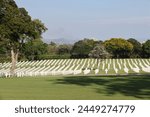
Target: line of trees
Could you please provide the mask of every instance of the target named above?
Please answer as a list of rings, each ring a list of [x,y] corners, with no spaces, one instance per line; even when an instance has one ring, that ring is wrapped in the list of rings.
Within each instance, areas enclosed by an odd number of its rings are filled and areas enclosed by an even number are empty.
[[[20,60],[31,60],[56,59],[75,58],[150,58],[150,40],[148,40],[144,43],[141,43],[135,39],[131,38],[127,40],[120,38],[112,38],[103,42],[104,41],[102,41],[91,39],[86,38],[78,41],[73,44],[62,44],[60,45],[53,42],[48,43],[50,44],[45,43],[39,38],[37,39],[31,40],[25,43],[23,43],[21,49],[20,47],[20,52],[18,58]],[[0,43],[1,44],[0,49],[0,55],[4,57],[2,58],[5,60],[9,60],[10,51],[7,47],[7,46],[2,44],[3,42],[2,40]]]
[[[144,43],[141,43],[135,39],[131,38],[127,40],[122,38],[112,38],[103,42],[104,41],[97,41],[90,39],[86,39],[76,42],[73,46],[71,53],[71,57],[76,58],[82,58],[92,57],[99,58],[97,57],[104,58],[108,57],[111,58],[150,58],[150,40],[148,40]]]
[[[26,43],[24,47],[23,54],[24,58],[26,58],[30,60],[49,59],[53,59],[53,58],[57,59],[64,58],[150,58],[150,40],[148,40],[144,43],[141,43],[135,39],[131,38],[127,40],[126,39],[118,38],[112,38],[108,40],[104,41],[97,40],[85,38],[85,39],[80,40],[71,45],[72,44],[62,44],[60,45],[53,42],[52,42],[49,44],[43,43],[40,39],[39,41],[35,40],[32,41],[32,45],[31,46],[31,42]]]

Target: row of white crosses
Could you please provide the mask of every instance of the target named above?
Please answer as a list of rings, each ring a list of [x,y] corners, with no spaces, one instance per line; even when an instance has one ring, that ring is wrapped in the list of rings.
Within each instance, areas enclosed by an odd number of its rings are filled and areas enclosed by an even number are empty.
[[[106,74],[108,74],[109,70],[113,68],[110,68],[111,64],[112,65],[115,72],[117,74],[120,72],[118,71],[123,69],[125,73],[126,73],[128,74],[130,70],[132,70],[136,73],[138,73],[142,70],[142,71],[147,72],[149,73],[150,71],[150,62],[146,59],[147,60],[141,59],[138,60],[138,61],[135,59],[117,59],[115,62],[115,59],[106,59],[106,60],[102,62],[102,70],[105,71]],[[143,68],[140,70],[139,66],[140,66]],[[97,72],[94,73],[98,74]],[[143,63],[140,62],[142,61]],[[139,64],[138,62],[139,60]]]
[[[113,68],[116,74],[118,74],[118,68],[116,66],[115,60],[113,58]],[[119,63],[118,66],[120,65]],[[118,59],[117,58],[117,60],[118,60]],[[118,61],[117,62],[118,64]]]
[[[83,72],[85,76],[86,75],[89,74],[91,70],[88,68],[92,68],[91,64],[90,63],[90,59],[86,59],[84,63],[82,68],[84,68]],[[84,69],[85,66],[87,67],[85,68]],[[87,64],[87,66],[85,65]]]
[[[75,75],[83,73],[85,75],[90,74],[93,69],[95,73],[96,74],[100,74],[98,73],[102,70],[105,71],[105,75],[106,73],[107,75],[112,68],[115,72],[115,74],[119,74],[120,69],[121,70],[125,70],[123,71],[128,74],[129,72],[129,71],[133,70],[135,73],[139,73],[141,71],[150,73],[150,59],[108,59],[102,61],[100,60],[99,59],[97,63],[97,59],[58,59],[60,60],[52,59],[54,60],[50,60],[32,61],[27,61],[19,62],[17,63],[16,76],[18,77],[29,76],[48,75],[66,75],[73,74]],[[0,65],[0,76],[10,77],[10,69],[11,63],[4,63]],[[94,69],[92,68],[96,67],[96,69]]]
[[[146,64],[144,61],[139,61],[139,65],[141,66],[143,71],[146,72],[150,72],[150,65]],[[143,62],[143,65],[142,63]]]

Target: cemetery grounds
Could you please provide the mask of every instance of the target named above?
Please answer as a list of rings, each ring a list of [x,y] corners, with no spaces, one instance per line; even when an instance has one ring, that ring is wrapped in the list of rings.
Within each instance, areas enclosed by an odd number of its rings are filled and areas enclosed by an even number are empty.
[[[63,100],[143,100],[150,99],[150,59],[107,59],[103,60],[91,59],[52,59],[54,60],[31,61],[27,61],[17,62],[16,77],[10,77],[9,74],[10,63],[1,63],[0,70],[0,99],[3,100]]]

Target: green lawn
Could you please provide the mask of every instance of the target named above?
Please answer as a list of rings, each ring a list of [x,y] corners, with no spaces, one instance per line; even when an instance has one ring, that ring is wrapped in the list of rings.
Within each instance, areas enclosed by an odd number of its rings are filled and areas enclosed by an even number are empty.
[[[37,77],[15,78],[0,78],[0,99],[3,100],[17,100],[47,100],[45,99],[51,100],[55,100],[53,99],[60,100],[84,100],[103,99],[111,100],[122,99],[124,100],[129,99],[150,99],[150,76],[122,76],[118,77],[114,76],[109,77],[97,76],[73,76],[61,77],[48,76],[44,77]]]

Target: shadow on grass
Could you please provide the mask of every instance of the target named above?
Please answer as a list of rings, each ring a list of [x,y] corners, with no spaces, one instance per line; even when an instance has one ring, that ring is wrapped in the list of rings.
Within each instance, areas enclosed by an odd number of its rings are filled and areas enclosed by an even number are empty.
[[[66,77],[62,79],[57,79],[55,83],[60,84],[76,85],[83,86],[87,86],[96,85],[96,89],[95,87],[97,93],[104,93],[104,94],[109,96],[113,95],[117,93],[120,93],[125,96],[132,96],[141,99],[150,99],[150,80],[149,76],[118,76],[120,77],[113,76],[109,77],[95,76],[73,76],[69,77]],[[102,91],[101,87],[105,87],[102,89],[105,91]]]

